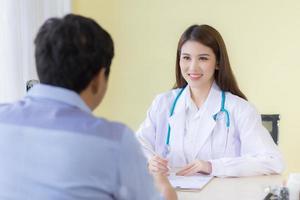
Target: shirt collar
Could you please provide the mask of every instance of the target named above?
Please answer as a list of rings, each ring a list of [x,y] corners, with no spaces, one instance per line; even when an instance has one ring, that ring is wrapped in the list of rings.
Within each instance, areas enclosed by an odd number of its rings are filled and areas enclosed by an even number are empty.
[[[38,84],[36,85],[35,85],[28,91],[27,96],[32,97],[36,97],[49,99],[58,101],[63,102],[70,105],[75,106],[81,109],[82,110],[90,113],[92,111],[91,110],[76,92],[73,91],[65,88],[59,87],[43,84]]]
[[[192,112],[192,113],[196,113],[198,110],[198,109],[196,105],[192,99],[191,96],[190,88],[188,85],[186,95],[186,110]]]
[[[194,102],[191,97],[191,94],[189,85],[187,86],[186,99],[186,112],[194,113],[195,115],[195,117],[199,117],[204,110],[205,106],[206,108],[209,100],[210,102],[212,97],[215,92],[215,91],[219,91],[220,89],[216,83],[215,80],[212,85],[208,95],[202,106],[201,106],[199,110],[198,108]]]

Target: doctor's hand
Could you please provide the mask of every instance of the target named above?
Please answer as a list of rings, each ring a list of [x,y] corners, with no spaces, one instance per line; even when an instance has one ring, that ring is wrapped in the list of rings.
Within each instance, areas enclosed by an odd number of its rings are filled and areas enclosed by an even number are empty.
[[[181,176],[187,176],[192,175],[197,173],[210,174],[212,171],[212,167],[210,162],[201,160],[196,160],[182,168],[181,170],[176,173],[176,175]]]
[[[161,157],[157,155],[154,155],[148,162],[148,167],[151,174],[156,175],[154,174],[168,175],[169,170],[168,167],[168,160],[164,159]]]

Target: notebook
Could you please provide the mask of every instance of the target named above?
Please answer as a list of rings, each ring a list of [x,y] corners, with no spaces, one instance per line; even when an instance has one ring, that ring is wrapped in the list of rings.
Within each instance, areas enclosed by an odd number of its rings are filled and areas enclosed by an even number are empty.
[[[211,181],[213,177],[211,176],[202,175],[188,176],[182,176],[170,175],[168,178],[171,184],[175,189],[184,190],[200,190],[207,184]]]

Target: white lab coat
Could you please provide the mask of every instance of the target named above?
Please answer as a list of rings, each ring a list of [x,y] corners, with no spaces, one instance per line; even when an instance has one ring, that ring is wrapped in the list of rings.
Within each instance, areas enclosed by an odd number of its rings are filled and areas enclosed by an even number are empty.
[[[221,177],[234,176],[250,176],[277,173],[281,173],[284,168],[282,157],[277,147],[273,141],[268,131],[263,127],[260,116],[252,105],[247,101],[226,91],[225,108],[229,111],[230,119],[230,126],[228,132],[227,131],[225,120],[225,115],[220,115],[216,121],[213,119],[213,115],[220,111],[221,103],[221,90],[214,82],[206,101],[203,105],[205,110],[200,120],[199,133],[196,137],[198,144],[193,153],[194,159],[203,160],[209,160],[212,164],[212,175]],[[148,159],[154,155],[147,149],[151,148],[161,156],[165,146],[168,127],[168,122],[171,128],[170,141],[170,152],[168,158],[170,167],[182,167],[188,164],[184,155],[183,146],[185,123],[187,91],[187,86],[179,98],[175,108],[173,116],[169,117],[170,109],[180,89],[175,89],[159,95],[154,100],[147,113],[147,116],[137,132],[137,136],[144,147],[145,154]]]

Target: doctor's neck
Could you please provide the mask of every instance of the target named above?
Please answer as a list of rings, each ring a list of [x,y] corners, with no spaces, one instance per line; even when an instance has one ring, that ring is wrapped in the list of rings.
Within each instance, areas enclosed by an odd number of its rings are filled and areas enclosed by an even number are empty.
[[[212,81],[212,83],[204,84],[200,86],[194,87],[189,87],[191,95],[191,97],[193,101],[197,107],[199,109],[203,104],[207,98],[213,83]]]

